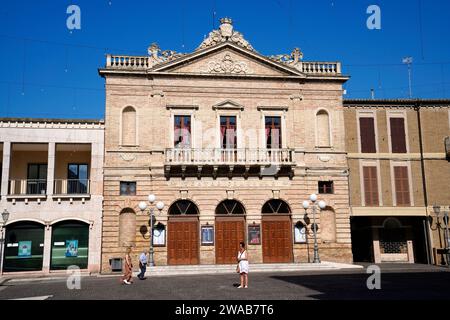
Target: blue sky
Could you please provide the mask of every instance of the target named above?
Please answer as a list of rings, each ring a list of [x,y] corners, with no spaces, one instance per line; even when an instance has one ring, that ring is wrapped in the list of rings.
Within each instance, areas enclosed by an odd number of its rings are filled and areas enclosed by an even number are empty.
[[[408,98],[408,75],[406,66],[401,63],[404,56],[412,56],[414,60],[412,71],[413,96],[420,98],[450,98],[450,18],[450,0],[400,0],[378,1],[352,0],[320,0],[310,1],[288,0],[173,0],[169,1],[127,0],[50,0],[30,1],[3,1],[0,10],[0,117],[37,117],[104,118],[104,80],[98,76],[97,69],[105,64],[105,52],[120,54],[145,54],[149,43],[157,42],[162,49],[170,49],[182,52],[191,52],[213,28],[213,12],[216,12],[216,28],[220,17],[228,16],[233,19],[235,29],[241,32],[257,51],[265,55],[291,52],[293,47],[299,46],[304,54],[304,60],[318,60],[341,61],[345,72],[352,77],[345,87],[347,91],[346,98],[369,98],[372,87],[377,98]],[[77,4],[81,10],[81,30],[69,31],[66,26],[67,6]],[[381,30],[370,30],[366,27],[367,7],[374,4],[381,8]]]

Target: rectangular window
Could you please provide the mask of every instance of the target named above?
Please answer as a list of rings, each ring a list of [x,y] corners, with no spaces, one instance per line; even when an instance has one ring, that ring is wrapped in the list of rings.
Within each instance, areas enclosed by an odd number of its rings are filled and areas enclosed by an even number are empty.
[[[319,180],[318,185],[319,194],[334,194],[333,181],[320,181]]]
[[[220,119],[220,126],[221,144],[221,148],[224,149],[236,149],[237,147],[236,123],[236,116],[221,116]]]
[[[136,195],[136,182],[122,182],[124,181],[120,182],[120,195],[131,196]]]
[[[88,164],[68,164],[67,185],[67,190],[68,194],[88,194]]]
[[[174,115],[174,147],[177,148],[187,148],[191,147],[191,116],[180,116],[176,115],[175,117]]]
[[[396,194],[396,204],[399,206],[406,206],[410,205],[409,183],[408,178],[408,168],[405,166],[395,166],[394,169],[395,192]]]
[[[378,184],[377,177],[377,167],[373,166],[364,166],[363,169],[364,190],[365,202],[365,206],[378,206],[379,204]]]
[[[47,182],[47,164],[28,164],[27,181],[27,194],[46,194]]]
[[[277,116],[266,116],[265,119],[265,129],[266,147],[269,149],[278,149],[282,148],[281,122],[281,117]]]
[[[390,118],[390,129],[391,139],[392,153],[407,153],[406,146],[405,127],[404,118]]]
[[[360,133],[361,151],[363,153],[376,153],[376,146],[375,133],[374,118],[368,117],[363,117],[359,118]]]

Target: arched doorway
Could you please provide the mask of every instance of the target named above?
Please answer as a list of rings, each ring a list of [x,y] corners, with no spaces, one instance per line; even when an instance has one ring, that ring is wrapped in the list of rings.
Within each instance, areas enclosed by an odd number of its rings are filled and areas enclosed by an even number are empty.
[[[136,215],[135,211],[131,208],[124,208],[119,215],[119,247],[131,247],[135,246],[136,236]]]
[[[168,265],[188,265],[199,264],[199,211],[197,206],[192,201],[186,200],[178,200],[169,207],[168,213],[169,217],[167,230],[168,234],[167,248],[168,252]]]
[[[262,240],[263,262],[266,263],[285,263],[292,262],[293,258],[292,239],[291,209],[285,201],[278,199],[271,199],[264,204],[262,208]]]
[[[34,222],[26,221],[6,225],[6,230],[4,251],[3,270],[5,272],[32,271],[38,271],[42,270],[43,263],[44,241],[44,225]]]
[[[66,270],[69,266],[74,265],[78,266],[81,269],[87,269],[88,265],[89,243],[89,225],[83,222],[71,220],[73,221],[64,221],[56,223],[52,227],[52,243],[50,269],[53,270]]]
[[[238,200],[224,200],[216,207],[215,228],[215,237],[216,241],[215,248],[216,264],[231,264],[236,262],[237,253],[239,249],[239,242],[244,241],[245,243],[245,214],[246,212],[244,207]]]

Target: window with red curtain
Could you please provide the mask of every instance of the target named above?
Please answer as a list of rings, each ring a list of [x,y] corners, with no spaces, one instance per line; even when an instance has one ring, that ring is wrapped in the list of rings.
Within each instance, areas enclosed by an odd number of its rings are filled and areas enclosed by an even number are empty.
[[[277,116],[266,116],[265,119],[265,129],[266,147],[269,149],[281,149],[282,147],[281,124],[281,117]]]
[[[376,153],[375,129],[374,124],[374,118],[368,117],[361,117],[360,119],[359,117],[360,132],[361,152],[364,153]]]
[[[406,146],[405,127],[404,118],[390,118],[390,128],[391,140],[392,152],[395,153],[407,153]]]
[[[224,149],[233,149],[237,148],[236,122],[236,116],[221,116],[220,119],[220,125],[221,143],[221,147]]]
[[[189,116],[176,116],[178,115],[174,116],[174,147],[177,148],[187,148],[191,146],[191,117]]]

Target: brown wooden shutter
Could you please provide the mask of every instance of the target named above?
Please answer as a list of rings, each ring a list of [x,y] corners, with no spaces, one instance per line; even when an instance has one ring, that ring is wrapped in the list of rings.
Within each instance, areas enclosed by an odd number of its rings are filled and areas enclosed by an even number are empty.
[[[406,153],[406,147],[405,128],[404,119],[402,118],[390,118],[391,141],[392,148],[392,152],[395,153]]]
[[[375,153],[376,151],[375,132],[374,123],[374,119],[369,117],[359,118],[360,124],[360,134],[361,148],[361,152],[366,153]]]
[[[395,188],[396,196],[396,202],[398,206],[405,206],[410,205],[409,183],[408,180],[408,172],[407,167],[403,166],[395,166],[394,169]]]
[[[365,195],[365,205],[368,206],[378,206],[379,204],[378,190],[377,175],[377,168],[374,166],[363,167],[363,169],[364,191]]]

